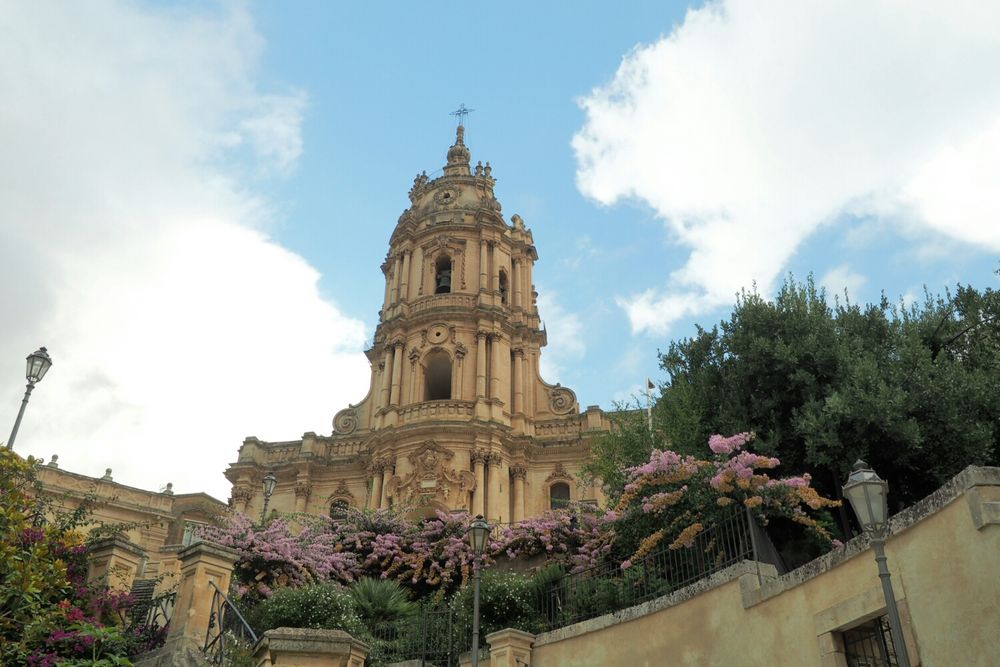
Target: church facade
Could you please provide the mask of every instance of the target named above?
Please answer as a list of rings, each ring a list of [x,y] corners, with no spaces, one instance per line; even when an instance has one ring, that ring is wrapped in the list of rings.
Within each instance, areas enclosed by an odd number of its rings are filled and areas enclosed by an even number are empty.
[[[532,279],[537,254],[530,231],[518,214],[505,221],[494,193],[495,180],[489,163],[472,165],[461,124],[440,177],[418,174],[409,193],[410,207],[403,212],[389,240],[388,255],[381,268],[385,278],[384,298],[372,347],[365,351],[372,367],[368,395],[334,415],[331,435],[304,434],[300,440],[273,443],[247,437],[226,475],[233,485],[231,502],[237,510],[259,515],[263,507],[262,479],[270,472],[278,480],[267,507],[282,512],[336,513],[339,508],[407,508],[413,516],[430,516],[437,510],[466,510],[497,523],[517,522],[571,501],[600,501],[598,487],[583,484],[577,475],[593,440],[610,428],[605,414],[594,405],[581,412],[573,390],[541,379],[539,368],[541,349],[547,343]]]

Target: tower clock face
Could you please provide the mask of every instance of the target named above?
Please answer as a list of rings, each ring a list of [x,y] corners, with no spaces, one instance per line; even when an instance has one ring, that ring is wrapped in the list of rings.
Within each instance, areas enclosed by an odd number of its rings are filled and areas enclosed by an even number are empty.
[[[453,190],[449,188],[443,188],[434,193],[434,201],[441,205],[449,205],[454,203],[457,198],[457,193]]]

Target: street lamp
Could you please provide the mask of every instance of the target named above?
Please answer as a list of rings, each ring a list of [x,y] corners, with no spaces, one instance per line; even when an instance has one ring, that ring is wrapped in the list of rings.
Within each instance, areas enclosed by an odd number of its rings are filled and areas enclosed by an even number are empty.
[[[10,436],[7,443],[7,448],[12,449],[23,415],[31,393],[36,383],[40,381],[44,377],[52,362],[44,346],[27,357],[27,365],[26,372],[27,386],[26,391]]]
[[[883,480],[863,460],[858,460],[843,488],[843,494],[849,501],[861,525],[862,530],[868,534],[874,551],[889,618],[891,635],[897,655],[899,667],[910,667],[910,662],[902,631],[899,613],[893,591],[884,548],[888,524],[887,498],[888,484]]]
[[[492,528],[484,519],[482,515],[477,515],[467,531],[474,554],[473,565],[474,593],[472,652],[472,667],[478,667],[479,651],[479,629],[480,579],[480,559],[484,552]]]
[[[271,497],[274,491],[277,481],[277,480],[273,472],[270,472],[262,479],[264,499],[261,516],[261,526],[265,523],[267,508]]]

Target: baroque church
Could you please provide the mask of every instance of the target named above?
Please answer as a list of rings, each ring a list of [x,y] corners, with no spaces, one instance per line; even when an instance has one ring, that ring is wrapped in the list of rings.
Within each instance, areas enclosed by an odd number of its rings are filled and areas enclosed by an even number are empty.
[[[231,504],[251,516],[265,508],[261,480],[270,473],[278,479],[267,506],[277,512],[337,513],[347,507],[375,509],[405,506],[414,518],[433,515],[437,510],[467,510],[496,524],[516,522],[572,501],[600,502],[599,486],[584,485],[577,476],[593,441],[609,429],[608,419],[596,405],[581,412],[573,390],[543,381],[539,369],[541,349],[547,342],[532,279],[537,254],[531,233],[519,215],[503,218],[490,163],[472,166],[461,123],[440,177],[418,174],[409,193],[410,206],[402,213],[389,239],[389,251],[381,268],[385,278],[384,299],[372,346],[365,353],[372,367],[368,395],[335,414],[332,435],[305,434],[297,441],[267,442],[249,436],[225,474],[233,485]]]

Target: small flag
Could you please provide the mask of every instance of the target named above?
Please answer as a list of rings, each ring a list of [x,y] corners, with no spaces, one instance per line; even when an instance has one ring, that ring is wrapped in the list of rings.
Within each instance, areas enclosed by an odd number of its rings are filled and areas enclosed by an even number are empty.
[[[649,390],[653,390],[656,388],[655,385],[651,379],[647,378],[647,389]]]

